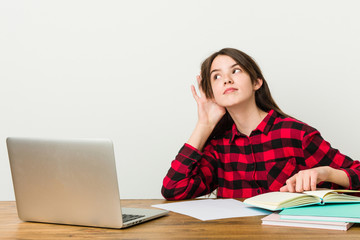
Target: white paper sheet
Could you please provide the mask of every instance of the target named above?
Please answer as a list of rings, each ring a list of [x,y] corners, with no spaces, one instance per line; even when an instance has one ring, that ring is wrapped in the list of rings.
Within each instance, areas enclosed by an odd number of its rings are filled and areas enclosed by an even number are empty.
[[[209,220],[228,218],[241,217],[263,215],[268,215],[272,213],[262,209],[251,207],[245,204],[240,201],[233,199],[205,199],[203,200],[199,200],[185,201],[173,203],[161,204],[151,205],[154,207],[163,209],[175,212],[193,217],[204,221]]]

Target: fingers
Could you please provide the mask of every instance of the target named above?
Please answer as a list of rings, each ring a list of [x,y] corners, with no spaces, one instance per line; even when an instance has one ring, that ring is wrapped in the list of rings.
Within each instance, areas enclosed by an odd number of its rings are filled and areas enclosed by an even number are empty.
[[[300,171],[298,174],[299,182],[299,186],[297,183],[296,190],[298,192],[309,191],[313,190],[312,191],[316,190],[316,185],[318,182],[318,171],[315,169],[308,169],[310,170]]]
[[[198,75],[195,77],[197,78],[197,82],[200,89],[201,80],[201,77],[202,76]]]
[[[205,94],[202,89],[201,86],[201,82],[202,80],[200,75],[197,75],[196,77],[198,85],[199,92],[200,94],[198,95],[195,89],[195,87],[193,84],[191,87],[192,94],[195,100],[198,101],[201,97],[205,96]]]
[[[195,100],[198,102],[198,101],[200,97],[197,95],[196,90],[194,85],[191,85],[191,88],[192,94]]]
[[[316,186],[319,181],[319,176],[318,172],[315,167],[315,169],[311,169],[298,172],[298,173],[291,177],[286,181],[286,185],[281,188],[280,191],[299,192],[310,191],[314,191],[316,190]]]
[[[310,185],[311,191],[315,191],[316,190],[316,186],[319,181],[318,178],[318,174],[319,173],[315,172],[315,176],[312,176],[310,180]]]
[[[197,78],[198,87],[200,92],[201,97],[202,96],[205,96],[205,94],[201,86],[201,83],[202,79],[200,75],[197,75],[196,79]]]
[[[289,178],[286,182],[286,186],[288,191],[291,192],[295,192],[296,176],[295,174],[293,177]]]
[[[295,188],[296,192],[302,192],[309,187],[309,181],[307,172],[301,171],[297,174],[296,181],[296,186]]]
[[[289,192],[288,186],[287,185],[283,185],[285,186],[281,187],[279,191],[282,192]]]
[[[191,85],[191,88],[192,94],[195,100],[198,101],[201,95],[199,96],[197,93],[194,85]],[[201,79],[200,75],[197,75],[196,77],[199,89],[200,90],[200,94],[202,94],[200,86],[201,80]]]

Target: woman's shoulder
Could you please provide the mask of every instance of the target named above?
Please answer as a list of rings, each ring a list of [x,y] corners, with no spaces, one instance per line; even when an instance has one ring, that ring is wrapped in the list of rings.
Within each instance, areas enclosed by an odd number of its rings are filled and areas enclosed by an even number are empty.
[[[283,116],[279,115],[275,120],[273,130],[281,129],[285,129],[303,132],[305,134],[311,133],[312,132],[317,132],[317,129],[316,129],[308,124],[293,117],[287,116]]]

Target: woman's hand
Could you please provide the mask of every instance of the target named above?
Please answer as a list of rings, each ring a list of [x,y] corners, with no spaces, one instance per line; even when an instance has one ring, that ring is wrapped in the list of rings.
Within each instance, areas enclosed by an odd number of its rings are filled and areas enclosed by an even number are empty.
[[[215,103],[213,99],[208,99],[203,91],[200,86],[201,80],[201,78],[198,74],[197,78],[198,86],[199,86],[200,96],[197,94],[194,85],[191,86],[192,95],[197,103],[198,109],[198,124],[201,124],[206,126],[215,127],[216,125],[226,112],[225,108],[220,106],[219,105]]]
[[[198,121],[196,126],[192,134],[187,142],[188,144],[201,151],[214,128],[226,112],[225,108],[220,106],[213,101],[213,99],[208,99],[203,91],[200,86],[201,79],[200,76],[197,76],[197,81],[199,86],[200,96],[196,93],[195,87],[192,84],[191,88],[192,92],[194,98],[197,103],[198,109]]]
[[[280,188],[280,192],[295,192],[312,191],[316,191],[316,185],[321,182],[325,181],[334,183],[342,186],[348,189],[349,185],[349,180],[345,172],[341,170],[335,169],[328,166],[324,166],[322,167],[318,167],[301,171],[291,177],[286,181],[286,185]]]

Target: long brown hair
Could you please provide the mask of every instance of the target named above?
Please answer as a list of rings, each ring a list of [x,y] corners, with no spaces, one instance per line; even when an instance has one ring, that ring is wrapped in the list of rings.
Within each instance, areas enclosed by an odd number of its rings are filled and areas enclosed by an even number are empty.
[[[204,61],[201,66],[201,76],[202,80],[200,84],[200,87],[204,92],[207,98],[214,98],[213,94],[212,89],[210,78],[210,71],[212,63],[217,56],[221,55],[225,55],[231,57],[236,63],[240,65],[243,70],[249,75],[252,82],[254,85],[259,79],[263,79],[263,83],[261,87],[255,92],[255,101],[258,108],[266,112],[272,110],[276,111],[280,115],[286,117],[290,117],[282,111],[275,102],[271,95],[270,90],[266,81],[259,67],[255,61],[251,57],[245,53],[239,50],[232,48],[224,48],[219,51],[214,53],[206,59]],[[227,111],[226,113],[216,126],[209,138],[209,140],[213,138],[220,137],[226,131],[230,129],[234,123],[229,113]]]

